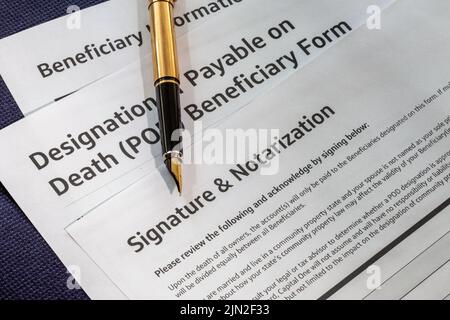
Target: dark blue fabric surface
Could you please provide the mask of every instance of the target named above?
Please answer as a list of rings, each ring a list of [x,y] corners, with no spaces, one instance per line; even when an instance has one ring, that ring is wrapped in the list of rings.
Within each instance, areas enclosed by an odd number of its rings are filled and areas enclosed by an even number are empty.
[[[0,299],[88,299],[87,295],[81,290],[70,290],[67,286],[68,274],[64,266],[39,234],[2,185],[0,185]],[[0,39],[23,30],[64,15],[69,5],[78,5],[81,9],[100,3],[105,0],[83,0],[79,1],[73,0],[68,1],[62,0],[0,0]],[[22,114],[2,79],[0,85],[0,129],[22,118]],[[7,152],[7,150],[0,150],[0,157],[2,152]]]

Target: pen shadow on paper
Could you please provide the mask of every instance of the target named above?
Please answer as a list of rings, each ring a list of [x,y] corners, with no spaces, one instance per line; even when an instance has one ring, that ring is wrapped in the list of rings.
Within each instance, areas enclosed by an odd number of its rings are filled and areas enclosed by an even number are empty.
[[[142,84],[145,96],[144,100],[150,97],[155,98],[155,94],[153,74],[152,61],[151,46],[142,46],[140,49],[140,75],[142,79]],[[159,144],[150,146],[152,154],[156,154],[157,170],[172,194],[178,194],[177,187],[172,177],[168,172],[162,160]],[[150,37],[151,39],[150,31],[148,27],[149,23],[149,15],[143,15],[138,8],[137,17],[138,27],[143,33],[143,37],[146,37],[144,41],[147,41],[150,45]],[[148,126],[154,128],[158,120],[158,111],[155,106],[154,112],[147,113]],[[177,11],[182,12],[184,11],[186,6],[185,1],[177,1]],[[179,52],[179,56],[183,55],[183,61],[190,61],[189,51]],[[191,195],[191,191],[186,184],[183,189],[183,196],[187,197]],[[190,171],[195,167],[191,166]],[[180,65],[180,70],[182,70],[182,65]],[[144,10],[148,10],[147,6]],[[182,168],[185,169],[186,165]]]

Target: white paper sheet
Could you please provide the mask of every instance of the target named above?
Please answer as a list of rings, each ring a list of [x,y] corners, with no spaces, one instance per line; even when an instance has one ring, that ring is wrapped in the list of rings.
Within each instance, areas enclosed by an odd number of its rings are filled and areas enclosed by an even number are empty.
[[[0,73],[7,84],[21,111],[26,115],[54,101],[108,75],[149,54],[150,50],[149,41],[150,35],[146,27],[148,23],[147,0],[112,0],[62,17],[0,40]],[[216,10],[210,4],[220,2],[211,0],[182,0],[177,2],[175,10],[178,37],[209,20],[227,12],[233,13],[242,9],[246,2],[254,2],[256,0],[232,1],[232,5],[218,5]],[[98,51],[105,43],[108,54],[95,55],[94,48],[90,48],[92,59],[87,55],[86,46],[93,44]],[[38,66],[45,63],[52,66],[57,62],[57,70],[65,70],[51,74],[47,71],[39,71]],[[68,57],[76,60],[76,65],[71,61],[63,63]],[[115,52],[108,47],[112,42]],[[75,59],[80,53],[79,60]],[[42,70],[47,69],[42,65]]]
[[[68,232],[130,298],[139,299],[186,298],[225,299],[292,299],[321,297],[353,271],[447,200],[450,188],[450,112],[450,86],[448,57],[450,42],[448,38],[450,3],[443,1],[429,2],[407,0],[399,1],[383,13],[383,30],[374,32],[362,28],[273,91],[257,100],[217,127],[223,131],[230,128],[276,128],[296,142],[290,145],[283,135],[284,148],[278,142],[280,170],[275,176],[264,176],[249,170],[249,177],[231,172],[237,165],[186,165],[187,190],[181,198],[170,193],[163,178],[166,172],[155,172],[89,213],[68,227]],[[315,122],[315,128],[298,132],[304,117]],[[227,192],[217,187],[218,178],[233,186]]]
[[[99,139],[94,147],[88,150],[89,144],[39,170],[28,156],[39,151],[53,154],[58,160],[62,154],[54,154],[54,147],[62,148],[62,144],[74,137],[79,140],[81,134],[108,119],[123,106],[128,110],[152,95],[151,70],[147,58],[145,63],[139,62],[81,90],[74,94],[35,113],[2,131],[0,135],[0,145],[10,152],[1,158],[1,180],[27,215],[67,266],[77,265],[81,270],[80,281],[83,287],[92,298],[118,298],[123,297],[98,267],[68,236],[64,228],[86,212],[97,206],[156,168],[154,156],[159,154],[158,143],[151,147],[141,143],[139,155],[133,161],[120,153],[119,142],[135,137],[139,137],[145,128],[155,128],[156,116],[154,110],[148,113],[148,117],[142,117]],[[195,88],[182,77],[184,93],[183,104],[198,103],[233,84],[232,79],[242,72],[253,72],[256,64],[263,66],[291,50],[299,50],[296,42],[305,38],[310,39],[345,20],[356,29],[365,22],[367,5],[373,1],[346,1],[345,5],[330,5],[328,1],[318,1],[298,2],[293,0],[277,2],[263,0],[268,4],[263,6],[260,1],[246,1],[241,4],[241,11],[224,13],[180,38],[181,59],[183,70],[198,69],[211,63],[228,51],[230,45],[238,45],[243,37],[251,38],[259,36],[263,37],[268,29],[288,19],[295,25],[295,30],[278,41],[274,41],[247,59],[228,68],[225,76],[205,80]],[[120,165],[82,184],[59,196],[49,185],[49,181],[57,177],[68,179],[70,175],[89,165],[93,159],[98,157],[98,153],[105,155],[112,153],[119,159]],[[224,107],[202,117],[204,127],[214,124],[242,107],[260,93],[271,88],[296,71],[288,68],[269,81]],[[320,50],[314,49],[309,56],[296,51],[301,59],[298,68],[302,67],[346,37],[342,34]],[[194,121],[183,113],[188,128],[192,129]],[[392,1],[379,1],[381,7],[388,5]],[[320,19],[315,16],[314,12],[320,12]],[[254,13],[248,21],[248,12]]]

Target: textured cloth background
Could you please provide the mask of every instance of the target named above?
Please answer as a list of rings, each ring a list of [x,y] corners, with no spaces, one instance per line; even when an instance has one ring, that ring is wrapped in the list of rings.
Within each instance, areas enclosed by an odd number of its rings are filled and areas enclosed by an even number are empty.
[[[87,295],[81,290],[70,290],[67,286],[68,274],[64,266],[39,234],[2,185],[0,185],[0,299],[88,299]],[[69,1],[63,0],[0,0],[0,39],[23,30],[64,15],[69,5],[77,5],[82,9],[102,2],[105,0],[83,0],[79,1],[73,0]],[[0,130],[23,117],[20,111],[2,79],[0,79]],[[0,155],[8,150],[0,150]]]

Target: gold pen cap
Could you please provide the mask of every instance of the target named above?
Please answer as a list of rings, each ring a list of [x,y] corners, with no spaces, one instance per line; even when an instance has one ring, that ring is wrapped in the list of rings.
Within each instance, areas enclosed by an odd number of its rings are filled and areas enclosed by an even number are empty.
[[[154,76],[155,83],[162,78],[174,78],[179,80],[179,70],[177,52],[175,29],[173,18],[173,7],[175,0],[149,0],[150,27],[151,31],[152,45]]]

